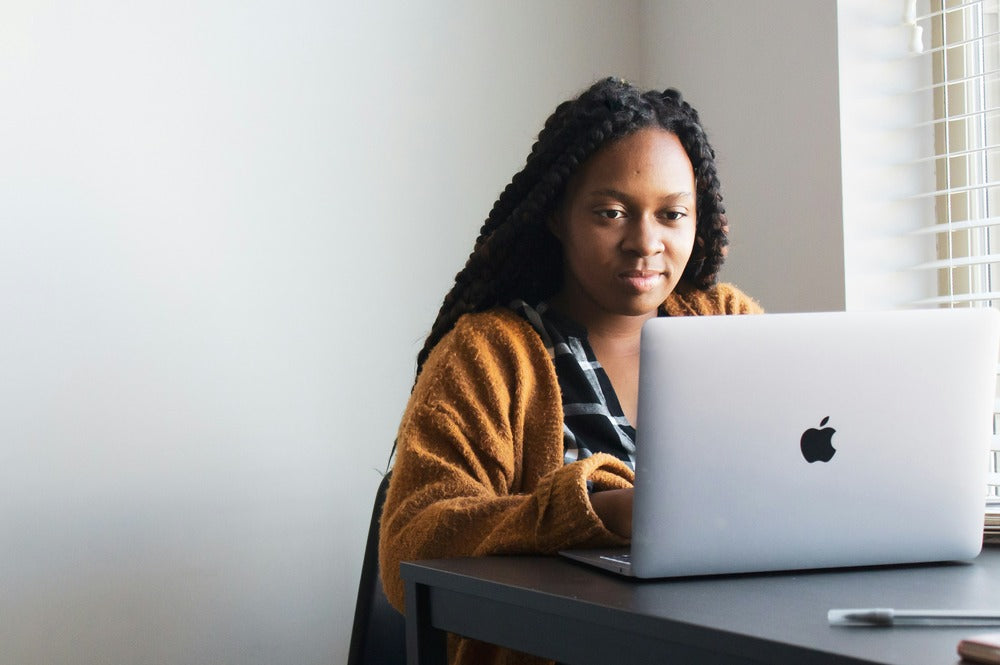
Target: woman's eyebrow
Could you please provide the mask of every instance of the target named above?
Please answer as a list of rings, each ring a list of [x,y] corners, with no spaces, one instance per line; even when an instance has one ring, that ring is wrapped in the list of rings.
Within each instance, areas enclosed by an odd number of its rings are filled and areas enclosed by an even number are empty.
[[[588,196],[606,196],[614,198],[629,200],[634,197],[625,192],[612,188],[602,188],[590,192]],[[683,191],[681,192],[672,192],[661,197],[662,200],[672,200],[688,198],[693,198],[693,192]]]

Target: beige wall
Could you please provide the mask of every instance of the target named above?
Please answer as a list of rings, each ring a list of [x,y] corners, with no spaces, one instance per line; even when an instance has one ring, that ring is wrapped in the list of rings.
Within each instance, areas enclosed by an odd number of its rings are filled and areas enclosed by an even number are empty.
[[[643,79],[651,84],[677,86],[699,111],[719,156],[720,176],[731,225],[731,252],[721,276],[759,298],[768,311],[816,311],[844,309],[844,265],[838,85],[837,10],[835,1],[803,0],[643,0]]]

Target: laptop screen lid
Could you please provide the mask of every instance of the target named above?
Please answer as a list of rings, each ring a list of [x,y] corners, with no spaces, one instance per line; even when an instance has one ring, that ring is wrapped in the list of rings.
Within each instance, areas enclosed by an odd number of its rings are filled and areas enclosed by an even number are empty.
[[[974,558],[982,543],[987,454],[992,430],[1000,315],[990,308],[910,311],[656,318],[644,326],[641,349],[635,497],[631,559],[634,575],[650,577],[901,563]]]

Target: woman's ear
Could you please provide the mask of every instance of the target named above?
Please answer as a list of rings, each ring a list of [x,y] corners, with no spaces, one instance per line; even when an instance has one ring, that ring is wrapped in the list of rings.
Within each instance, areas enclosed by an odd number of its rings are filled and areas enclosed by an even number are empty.
[[[562,228],[561,219],[558,212],[553,212],[548,218],[546,226],[555,238],[561,241],[562,240],[561,231]]]
[[[693,281],[701,271],[707,257],[705,249],[706,242],[700,233],[696,233],[692,248],[693,249],[683,272],[683,276]]]

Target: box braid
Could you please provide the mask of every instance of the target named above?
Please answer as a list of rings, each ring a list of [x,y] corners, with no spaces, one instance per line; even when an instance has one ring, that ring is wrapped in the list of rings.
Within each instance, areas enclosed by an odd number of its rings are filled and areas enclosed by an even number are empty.
[[[521,171],[515,175],[499,197],[483,225],[465,266],[456,276],[454,285],[445,298],[432,328],[417,359],[417,375],[431,351],[463,314],[481,311],[520,298],[533,305],[559,291],[562,278],[561,246],[546,225],[557,209],[570,178],[589,157],[604,146],[646,127],[659,126],[677,136],[691,161],[695,175],[697,215],[695,249],[682,277],[697,288],[707,288],[715,283],[726,253],[728,227],[715,165],[715,154],[700,124],[697,112],[673,89],[643,92],[621,79],[607,78],[594,84],[575,99],[561,103],[545,123]]]

